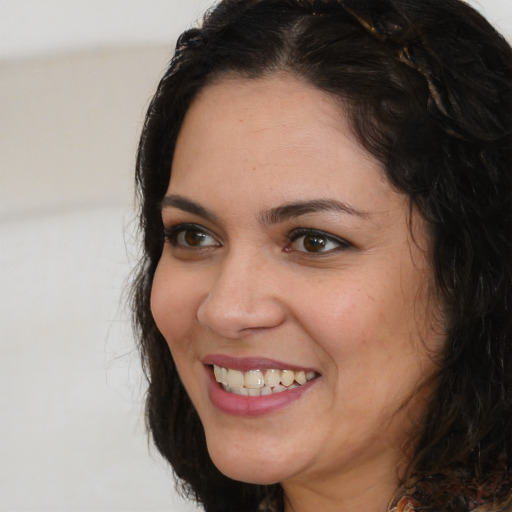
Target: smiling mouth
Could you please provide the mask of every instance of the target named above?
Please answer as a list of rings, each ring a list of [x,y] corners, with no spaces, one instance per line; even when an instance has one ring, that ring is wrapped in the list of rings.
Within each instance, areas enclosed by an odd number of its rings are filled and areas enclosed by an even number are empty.
[[[222,387],[226,392],[238,395],[251,396],[264,396],[279,393],[299,387],[318,377],[317,372],[302,370],[298,371],[273,369],[241,371],[218,366],[214,364],[213,367],[215,379]]]

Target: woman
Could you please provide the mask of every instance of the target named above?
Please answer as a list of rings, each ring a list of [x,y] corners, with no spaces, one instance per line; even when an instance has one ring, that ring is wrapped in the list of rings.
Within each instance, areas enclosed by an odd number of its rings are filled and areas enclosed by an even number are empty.
[[[498,511],[511,509],[511,423],[512,185],[511,162],[512,53],[508,44],[481,16],[459,0],[224,0],[205,17],[202,27],[184,32],[148,111],[138,153],[137,176],[145,251],[134,290],[135,321],[148,377],[147,421],[157,447],[172,465],[186,492],[212,511],[324,511],[365,510]]]

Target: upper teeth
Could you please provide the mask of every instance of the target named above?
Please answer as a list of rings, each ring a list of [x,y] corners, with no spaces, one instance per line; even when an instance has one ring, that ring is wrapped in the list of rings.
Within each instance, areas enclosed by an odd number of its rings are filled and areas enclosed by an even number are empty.
[[[270,369],[264,370],[251,370],[243,372],[235,369],[229,369],[215,365],[213,365],[215,378],[217,382],[221,383],[225,390],[239,394],[248,394],[253,395],[268,394],[283,391],[304,384],[308,381],[314,379],[317,374],[313,371],[301,371]],[[248,390],[259,391],[256,393]]]

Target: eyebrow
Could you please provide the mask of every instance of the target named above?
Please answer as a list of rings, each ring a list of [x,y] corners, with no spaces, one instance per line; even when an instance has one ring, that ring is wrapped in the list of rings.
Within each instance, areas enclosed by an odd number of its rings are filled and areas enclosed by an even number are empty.
[[[263,211],[260,215],[260,221],[264,224],[272,225],[307,214],[325,211],[329,211],[361,217],[365,217],[369,213],[359,211],[347,204],[343,202],[331,199],[315,199],[317,200],[301,201],[287,203],[283,205]],[[163,198],[160,208],[173,207],[201,217],[211,221],[217,221],[218,217],[211,211],[198,203],[179,195],[168,195]]]
[[[168,195],[163,198],[161,204],[161,208],[172,207],[179,209],[184,211],[201,217],[211,221],[215,221],[218,220],[216,215],[212,212],[206,208],[199,204],[191,200],[179,195]]]
[[[297,217],[311,213],[329,211],[361,217],[366,217],[368,213],[359,211],[347,204],[343,202],[331,199],[318,199],[316,200],[292,202],[278,207],[267,210],[262,213],[260,217],[262,222],[268,224],[275,224]]]

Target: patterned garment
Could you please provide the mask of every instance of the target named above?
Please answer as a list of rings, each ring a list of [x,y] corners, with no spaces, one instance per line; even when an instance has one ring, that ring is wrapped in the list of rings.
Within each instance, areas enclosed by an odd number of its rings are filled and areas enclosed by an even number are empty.
[[[468,512],[474,512],[481,507],[494,501],[495,497],[498,496],[498,487],[479,485],[475,481],[468,484],[453,484],[437,490],[437,495],[446,497],[447,502],[455,498],[457,499],[459,504],[457,509],[464,510]],[[430,501],[428,497],[435,493],[436,491],[428,480],[424,480],[416,483],[415,492],[403,496],[395,502],[390,505],[388,512],[414,512],[421,509],[420,503],[424,501],[422,497],[426,498],[426,502]],[[415,498],[410,494],[414,494]]]
[[[413,498],[409,496],[403,496],[397,503],[396,505],[389,508],[389,512],[414,512],[419,505],[418,501]]]
[[[403,496],[394,507],[389,509],[389,512],[414,512],[419,505],[417,501],[413,498],[409,496]],[[265,499],[260,505],[257,512],[279,512],[277,505],[273,500]]]
[[[414,512],[419,509],[420,505],[418,501],[411,496],[405,495],[399,499],[397,503],[390,506],[387,512]],[[480,489],[478,489],[477,495],[469,500],[468,501],[468,512],[473,511],[482,505],[484,505],[489,498],[489,495],[484,492]],[[278,507],[275,501],[270,499],[265,499],[260,505],[257,512],[281,512]]]

